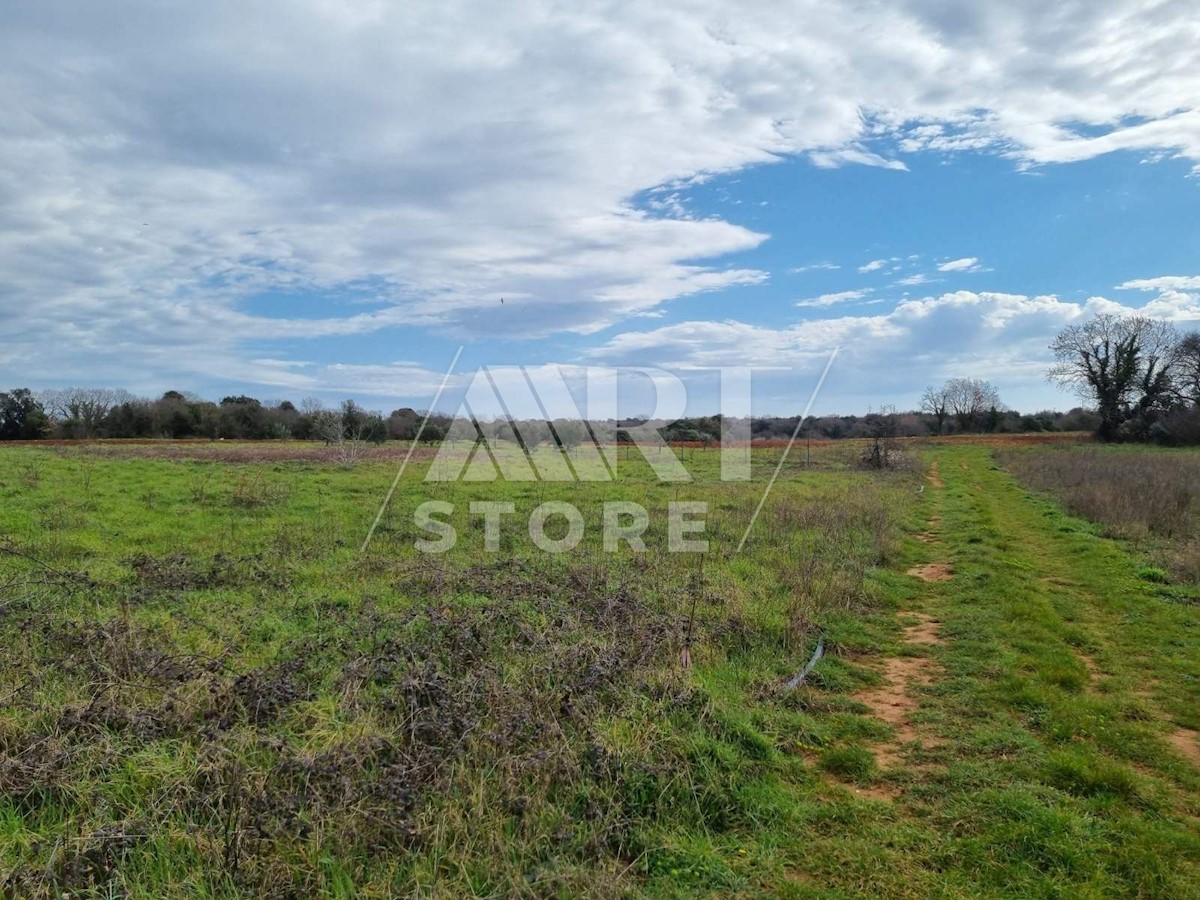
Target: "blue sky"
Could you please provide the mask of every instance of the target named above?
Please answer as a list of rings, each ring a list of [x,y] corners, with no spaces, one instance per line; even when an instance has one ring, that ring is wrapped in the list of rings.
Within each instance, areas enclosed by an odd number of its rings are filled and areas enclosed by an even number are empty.
[[[922,0],[882,8],[870,3],[622,4],[559,6],[521,0],[483,17],[477,4],[397,5],[370,0],[168,6],[121,0],[102,10],[52,0],[0,10],[0,386],[109,385],[151,395],[176,387],[209,396],[356,398],[375,409],[427,405],[458,347],[465,348],[442,404],[451,408],[477,366],[565,366],[572,385],[584,366],[660,366],[686,382],[691,413],[717,410],[714,366],[756,366],[755,411],[797,413],[834,347],[842,349],[814,411],[860,413],[887,403],[912,408],[925,385],[959,375],[990,378],[1014,408],[1068,407],[1077,401],[1045,383],[1046,345],[1059,328],[1098,312],[1143,311],[1200,329],[1200,75],[1194,63],[1200,23],[1191,2],[1010,3],[969,6]]]

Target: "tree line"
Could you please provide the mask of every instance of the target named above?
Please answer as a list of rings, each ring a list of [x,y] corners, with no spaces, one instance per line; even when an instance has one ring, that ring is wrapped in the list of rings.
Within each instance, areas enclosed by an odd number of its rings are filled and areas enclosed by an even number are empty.
[[[251,396],[227,396],[216,402],[172,389],[156,399],[138,398],[121,389],[71,388],[36,393],[22,388],[0,393],[0,440],[95,439],[323,440],[330,443],[414,440],[441,442],[456,424],[452,417],[402,407],[385,416],[348,400],[330,409],[318,400],[264,402]],[[940,388],[928,388],[920,409],[898,413],[890,409],[863,415],[809,416],[800,429],[802,436],[821,439],[870,438],[877,435],[885,419],[889,433],[899,436],[976,432],[1004,433],[1091,430],[1099,422],[1095,413],[1082,409],[1021,414],[1004,406],[991,384],[967,379],[953,379]],[[591,439],[587,423],[562,418],[549,423],[493,419],[458,424],[453,434],[574,446]],[[720,441],[724,422],[720,415],[685,418],[661,423],[660,432],[666,441],[708,444]],[[799,416],[742,419],[740,431],[755,440],[786,440],[796,433]],[[605,421],[603,433],[626,439],[625,429],[643,424],[643,420]]]
[[[0,440],[131,438],[258,440],[281,439],[381,442],[389,439],[414,440],[425,414],[409,408],[397,409],[386,417],[349,399],[330,409],[317,399],[306,399],[298,406],[287,400],[269,404],[248,396],[227,396],[217,403],[172,389],[156,399],[138,398],[120,389],[70,388],[37,393],[23,388],[0,393]],[[440,441],[451,423],[450,416],[430,415],[421,440]]]

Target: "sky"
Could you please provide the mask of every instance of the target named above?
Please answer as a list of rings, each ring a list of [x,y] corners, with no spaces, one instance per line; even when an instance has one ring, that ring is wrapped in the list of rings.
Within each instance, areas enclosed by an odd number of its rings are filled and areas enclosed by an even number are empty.
[[[452,410],[481,365],[499,373],[561,371],[576,398],[588,367],[660,369],[681,380],[689,413],[718,412],[720,367],[753,367],[753,412],[786,415],[802,411],[834,349],[838,351],[812,412],[863,413],[887,404],[913,409],[925,385],[960,376],[988,378],[1015,409],[1069,408],[1079,401],[1045,380],[1052,335],[1099,312],[1140,312],[1200,330],[1200,8],[1196,1],[818,2],[393,3],[380,0],[214,0],[209,3],[12,1],[0,8],[0,387],[114,386],[152,397],[173,388],[211,397],[358,399],[370,408],[428,407],[444,382],[439,407]],[[627,377],[634,404],[650,403],[636,372]]]

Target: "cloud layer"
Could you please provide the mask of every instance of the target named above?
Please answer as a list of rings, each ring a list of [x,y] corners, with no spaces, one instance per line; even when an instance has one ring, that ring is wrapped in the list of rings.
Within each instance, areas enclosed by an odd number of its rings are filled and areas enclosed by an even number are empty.
[[[800,154],[819,166],[904,166],[903,153],[988,152],[1028,165],[1070,162],[1125,148],[1200,160],[1200,74],[1194,64],[1200,21],[1190,0],[957,5],[921,0],[900,4],[792,2],[738,9],[714,2],[612,3],[602,9],[519,0],[500,6],[302,0],[165,5],[127,0],[95,5],[43,0],[0,10],[0,280],[0,372],[37,379],[65,374],[103,380],[135,360],[146,373],[204,373],[283,386],[305,381],[294,362],[261,353],[264,340],[359,335],[405,324],[476,336],[596,332],[684,295],[762,281],[768,274],[720,262],[768,238],[735,222],[692,216],[670,196],[690,181]],[[270,314],[247,312],[245,297],[305,293],[329,298],[318,318],[299,317],[284,302]],[[870,318],[852,326],[867,333],[884,325]]]

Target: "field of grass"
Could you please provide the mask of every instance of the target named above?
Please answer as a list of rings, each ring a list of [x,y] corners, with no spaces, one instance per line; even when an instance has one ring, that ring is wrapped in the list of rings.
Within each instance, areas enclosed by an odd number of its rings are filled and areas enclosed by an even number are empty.
[[[0,896],[274,897],[727,895],[822,896],[1200,896],[1200,607],[1192,587],[1147,581],[1125,548],[1024,490],[992,461],[992,447],[949,443],[924,447],[921,468],[883,475],[854,469],[841,448],[818,448],[811,470],[797,447],[742,552],[735,552],[780,450],[755,451],[754,482],[719,482],[716,451],[681,450],[695,482],[663,483],[632,459],[617,482],[424,483],[427,457],[410,467],[365,554],[359,547],[395,474],[395,460],[370,459],[348,469],[309,459],[146,457],[80,447],[0,449]],[[587,527],[572,552],[551,555],[534,548],[525,526],[536,505],[564,499],[579,507]],[[651,513],[645,552],[603,550],[603,502],[636,501]],[[417,553],[413,509],[428,499],[452,502],[458,543],[445,555]],[[708,553],[668,553],[668,503],[707,502]],[[491,553],[471,500],[513,503]],[[785,686],[820,646],[825,652],[800,687]]]
[[[1059,500],[1069,511],[1100,524],[1105,535],[1130,541],[1138,551],[1148,554],[1166,573],[1151,565],[1143,574],[1153,580],[1164,580],[1166,575],[1200,585],[1200,454],[1193,450],[1172,450],[1127,446],[1106,447],[1078,446],[1038,452],[1018,451],[1003,453],[1000,460],[1029,486]]]

